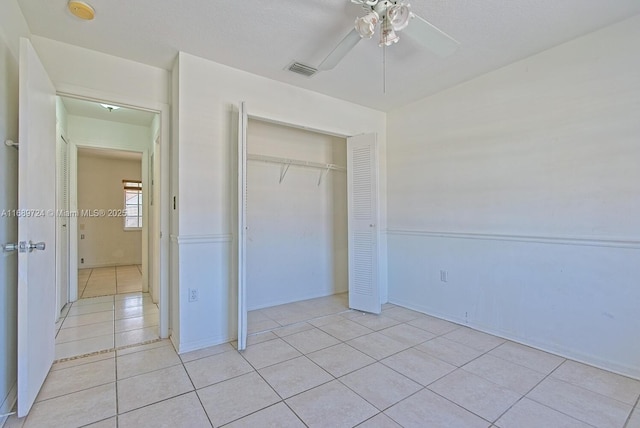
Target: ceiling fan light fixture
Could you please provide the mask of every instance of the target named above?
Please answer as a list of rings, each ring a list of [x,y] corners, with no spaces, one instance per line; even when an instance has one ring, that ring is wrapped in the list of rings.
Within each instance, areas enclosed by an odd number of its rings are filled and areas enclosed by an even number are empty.
[[[379,21],[379,15],[373,10],[366,15],[355,20],[355,28],[362,38],[370,38],[374,35],[376,26]]]
[[[395,4],[388,9],[387,14],[387,18],[391,24],[394,31],[401,31],[407,27],[411,18],[413,17],[409,4],[399,3],[400,4]]]
[[[378,3],[378,0],[351,0],[352,3],[359,4],[364,6],[365,5],[373,7],[374,6]]]

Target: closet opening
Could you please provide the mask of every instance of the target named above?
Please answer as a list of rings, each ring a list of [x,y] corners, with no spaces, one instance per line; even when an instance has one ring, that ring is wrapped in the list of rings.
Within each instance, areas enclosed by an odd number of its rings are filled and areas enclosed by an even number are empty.
[[[346,138],[250,118],[247,128],[246,213],[246,292],[248,316],[248,335],[348,310],[348,265],[347,150]],[[298,301],[294,305],[280,306]]]

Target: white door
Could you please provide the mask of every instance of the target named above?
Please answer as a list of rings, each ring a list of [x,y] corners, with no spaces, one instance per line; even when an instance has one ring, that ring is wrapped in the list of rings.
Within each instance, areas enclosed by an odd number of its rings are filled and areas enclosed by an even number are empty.
[[[238,124],[238,225],[237,236],[238,258],[238,270],[237,274],[238,290],[238,350],[242,350],[246,349],[247,329],[246,279],[246,211],[247,189],[246,185],[247,181],[246,169],[247,161],[247,122],[248,120],[245,103],[240,103]]]
[[[378,217],[378,171],[376,134],[364,134],[347,139],[348,232],[349,274],[349,308],[377,314],[381,312],[380,296],[378,276],[378,244],[379,240]]]
[[[18,220],[18,237],[20,244],[18,259],[18,417],[25,416],[30,409],[46,377],[54,358],[54,323],[56,315],[56,287],[55,238],[56,226],[54,212],[56,205],[56,156],[55,89],[29,40],[23,38],[20,43],[19,96],[19,166],[18,205],[21,216]]]
[[[61,310],[69,301],[69,216],[60,214],[56,216],[56,228],[57,232],[56,247],[56,253],[57,257],[56,266],[57,272],[56,276],[57,280],[57,308],[56,317],[58,318]],[[68,144],[60,132],[60,129],[56,129],[57,135],[56,141],[57,145],[57,213],[68,212],[69,208],[68,175]]]

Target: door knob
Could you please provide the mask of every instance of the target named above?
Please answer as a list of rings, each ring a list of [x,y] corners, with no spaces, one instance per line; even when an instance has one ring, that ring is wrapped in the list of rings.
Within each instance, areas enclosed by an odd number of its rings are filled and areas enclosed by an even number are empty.
[[[45,250],[46,246],[45,242],[41,242],[35,243],[31,240],[27,243],[26,241],[20,241],[19,245],[18,246],[19,252],[33,252],[33,250]]]

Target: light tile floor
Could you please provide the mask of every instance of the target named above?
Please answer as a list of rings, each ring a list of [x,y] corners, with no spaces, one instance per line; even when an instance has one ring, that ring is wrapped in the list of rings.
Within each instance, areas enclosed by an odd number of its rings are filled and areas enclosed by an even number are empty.
[[[78,269],[78,297],[85,298],[110,295],[137,292],[142,292],[142,279],[141,266],[136,265],[125,266],[107,267],[88,269]]]
[[[148,293],[136,292],[132,293],[79,299],[64,308],[56,325],[55,356],[56,360],[68,358],[145,342],[158,338],[159,312],[157,305],[153,303]]]
[[[251,312],[250,317],[251,330],[246,351],[237,352],[232,342],[178,356],[167,340],[55,364],[29,416],[23,419],[10,418],[7,427],[212,427],[440,427],[453,428],[476,427],[597,427],[640,428],[640,382],[387,303],[379,316],[345,310],[345,296],[336,296]]]

